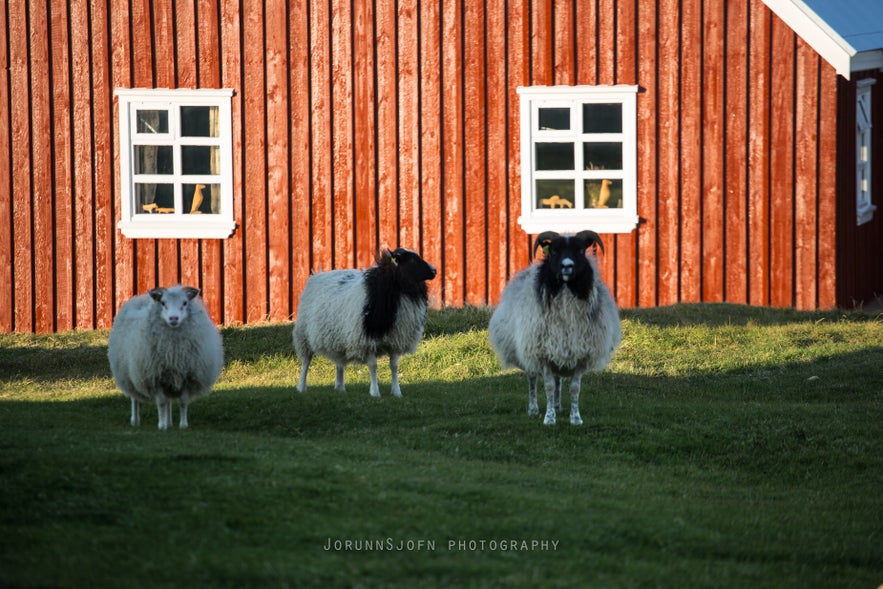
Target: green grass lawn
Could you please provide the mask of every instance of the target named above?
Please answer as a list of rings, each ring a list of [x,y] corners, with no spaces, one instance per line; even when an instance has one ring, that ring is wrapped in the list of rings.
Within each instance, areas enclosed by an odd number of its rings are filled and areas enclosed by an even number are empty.
[[[299,365],[290,345],[290,324],[224,329],[227,364],[214,394],[191,405],[189,430],[172,429],[159,433],[155,406],[142,408],[142,427],[129,426],[129,402],[115,389],[106,360],[107,332],[0,336],[0,587],[668,587],[875,588],[883,582],[883,318],[855,314],[794,312],[727,305],[681,305],[665,309],[623,311],[624,344],[607,372],[583,379],[582,427],[542,425],[542,417],[528,417],[526,381],[518,372],[501,371],[487,341],[488,309],[433,311],[418,353],[401,361],[402,400],[390,397],[388,364],[381,363],[381,400],[369,397],[367,368],[349,367],[346,394],[333,391],[334,366],[322,358],[313,362],[307,394],[294,391]]]

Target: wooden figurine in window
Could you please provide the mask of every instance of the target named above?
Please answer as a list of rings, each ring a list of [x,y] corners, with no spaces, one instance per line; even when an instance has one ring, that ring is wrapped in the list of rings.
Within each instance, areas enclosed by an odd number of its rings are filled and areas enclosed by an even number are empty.
[[[611,195],[610,186],[612,184],[612,180],[606,179],[601,180],[601,187],[599,192],[597,208],[608,208],[606,203],[607,203]]]
[[[195,187],[191,209],[189,214],[201,214],[199,208],[203,202],[204,196],[202,192],[206,185],[202,184],[197,184]]]
[[[549,197],[540,200],[540,205],[544,207],[551,208],[573,208],[573,205],[571,201],[560,196],[556,194]]]

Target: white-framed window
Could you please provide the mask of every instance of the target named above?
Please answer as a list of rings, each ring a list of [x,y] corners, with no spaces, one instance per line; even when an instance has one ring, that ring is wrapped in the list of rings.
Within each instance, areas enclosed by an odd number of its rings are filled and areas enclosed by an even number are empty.
[[[120,166],[121,178],[121,216],[118,226],[124,235],[131,238],[227,238],[236,229],[233,214],[231,90],[147,89],[117,89],[115,93],[118,98],[121,148]]]
[[[617,85],[613,86],[542,86],[517,88],[520,99],[522,187],[522,213],[518,222],[529,235],[548,230],[567,232],[589,229],[602,233],[629,233],[638,225],[636,186],[636,106],[637,86]]]
[[[857,224],[862,225],[872,219],[876,208],[872,201],[871,194],[872,168],[871,150],[872,132],[871,89],[876,80],[872,79],[864,79],[857,82],[856,117],[856,186]]]

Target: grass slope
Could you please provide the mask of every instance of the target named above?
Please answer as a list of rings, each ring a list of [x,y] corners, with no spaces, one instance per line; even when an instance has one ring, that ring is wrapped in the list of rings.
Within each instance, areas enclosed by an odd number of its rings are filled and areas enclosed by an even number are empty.
[[[0,336],[0,587],[372,587],[461,586],[480,587],[875,587],[883,582],[883,321],[877,318],[716,305],[681,305],[669,308],[623,312],[624,345],[607,372],[585,379],[581,404],[585,425],[575,429],[564,418],[553,428],[527,416],[526,384],[521,374],[500,371],[487,341],[488,309],[434,310],[418,353],[401,362],[403,399],[390,398],[386,364],[381,365],[381,399],[370,398],[365,367],[348,368],[346,394],[333,392],[333,365],[315,360],[306,395],[293,390],[299,365],[290,348],[290,324],[224,329],[227,365],[213,396],[192,404],[189,430],[156,431],[156,408],[143,408],[141,428],[128,426],[129,404],[115,389],[106,362],[106,332]]]

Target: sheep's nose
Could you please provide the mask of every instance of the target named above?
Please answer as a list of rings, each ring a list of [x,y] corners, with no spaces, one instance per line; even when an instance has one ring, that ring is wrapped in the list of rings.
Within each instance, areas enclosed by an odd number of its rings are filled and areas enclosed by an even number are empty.
[[[574,264],[573,260],[569,258],[564,258],[561,263],[561,272],[562,278],[565,282],[572,276],[574,269]]]
[[[169,316],[167,321],[170,326],[175,327],[178,325],[179,321],[179,317],[177,316]]]
[[[430,264],[429,263],[430,279],[431,279],[435,278],[437,273],[436,267]]]

